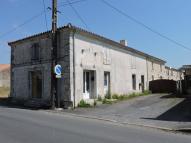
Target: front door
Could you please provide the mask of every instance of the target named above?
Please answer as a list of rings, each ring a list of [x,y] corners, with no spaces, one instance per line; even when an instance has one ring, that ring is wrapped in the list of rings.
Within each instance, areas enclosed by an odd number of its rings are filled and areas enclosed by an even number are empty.
[[[109,90],[110,86],[110,73],[108,72],[104,72],[104,92],[105,96],[109,96],[110,92],[110,88]]]
[[[89,99],[90,97],[90,81],[91,83],[90,78],[90,72],[88,71],[84,71],[83,74],[83,98],[85,99]]]
[[[83,99],[94,99],[95,97],[95,86],[96,88],[95,83],[95,72],[93,71],[84,71],[83,74]]]
[[[31,74],[31,84],[32,88],[31,86],[31,92],[32,98],[41,98],[42,96],[42,75],[41,71],[32,71]]]

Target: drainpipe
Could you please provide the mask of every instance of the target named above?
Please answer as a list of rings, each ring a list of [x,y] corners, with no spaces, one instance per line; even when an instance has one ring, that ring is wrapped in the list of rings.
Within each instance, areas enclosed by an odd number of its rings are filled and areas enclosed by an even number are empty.
[[[75,36],[76,30],[74,29],[73,28],[72,33],[73,47],[73,107],[75,110],[75,102],[76,104],[75,99],[76,101],[75,92],[75,82],[76,84],[75,80],[76,82],[75,75],[75,62],[76,64],[75,59]]]
[[[147,90],[149,90],[149,76],[148,78],[149,74],[148,71],[149,73],[148,69],[149,71],[148,66],[148,57],[146,58],[146,62],[147,74]]]

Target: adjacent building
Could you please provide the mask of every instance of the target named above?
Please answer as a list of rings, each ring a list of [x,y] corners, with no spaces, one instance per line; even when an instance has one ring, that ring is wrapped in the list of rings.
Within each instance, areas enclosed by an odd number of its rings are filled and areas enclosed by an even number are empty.
[[[10,64],[0,64],[0,87],[10,87]]]
[[[191,65],[183,65],[181,68],[181,69],[184,73],[184,87],[183,85],[184,89],[184,92],[187,94],[191,95]]]
[[[142,52],[128,46],[127,41],[123,40],[117,42],[96,34],[95,34],[69,24],[58,29],[57,36],[58,55],[57,60],[62,67],[62,78],[57,80],[57,93],[61,98],[62,103],[66,106],[72,105],[75,106],[82,100],[92,100],[98,98],[99,96],[103,97],[106,95],[115,93],[120,94],[128,94],[134,92],[142,92],[145,90],[149,89],[149,81],[159,79],[173,79],[166,76],[165,61],[151,55]],[[33,36],[9,43],[11,47],[11,97],[28,100],[36,98],[49,102],[51,98],[50,92],[51,88],[51,31],[47,31]],[[177,78],[172,78],[175,80],[180,80]],[[178,75],[181,72],[177,71]]]
[[[165,79],[174,80],[175,81],[179,81],[184,79],[184,73],[180,70],[166,66],[165,67],[165,71],[164,75]]]

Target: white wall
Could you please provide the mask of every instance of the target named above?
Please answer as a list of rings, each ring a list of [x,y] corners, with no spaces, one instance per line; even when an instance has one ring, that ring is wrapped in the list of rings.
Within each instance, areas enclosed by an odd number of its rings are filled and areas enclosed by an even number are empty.
[[[110,72],[111,80],[111,93],[126,94],[133,92],[141,92],[141,88],[139,91],[139,84],[141,81],[141,75],[144,75],[145,81],[145,87],[146,89],[147,77],[147,73],[146,58],[137,55],[127,51],[104,43],[96,40],[95,39],[93,40],[84,36],[79,35],[75,35],[75,56],[76,60],[75,61],[76,93],[76,100],[79,101],[82,99],[83,91],[83,71],[84,69],[89,70],[95,70],[96,72],[97,94],[103,96],[104,94],[104,71],[108,71]],[[132,87],[132,74],[136,74],[136,84],[137,90],[133,90]]]

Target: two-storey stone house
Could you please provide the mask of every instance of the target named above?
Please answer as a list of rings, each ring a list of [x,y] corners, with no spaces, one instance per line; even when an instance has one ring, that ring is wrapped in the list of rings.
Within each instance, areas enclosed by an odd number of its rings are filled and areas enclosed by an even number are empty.
[[[57,59],[63,70],[62,78],[57,80],[57,93],[61,98],[62,103],[66,105],[71,104],[76,107],[80,100],[89,100],[97,98],[99,96],[103,97],[108,94],[116,93],[121,94],[126,94],[134,92],[141,92],[148,89],[149,81],[156,79],[164,78],[163,71],[164,71],[165,61],[150,55],[129,47],[124,40],[117,42],[87,31],[69,24],[69,25],[59,28],[57,34],[58,55]],[[17,98],[29,100],[33,98],[38,98],[48,102],[51,98],[50,92],[51,88],[51,42],[50,31],[42,33],[16,41],[8,43],[11,47],[11,96]]]

